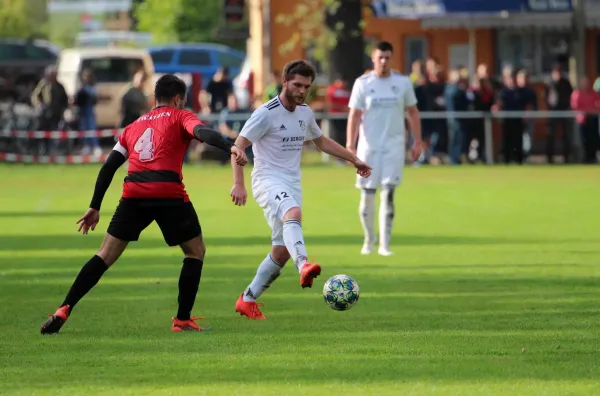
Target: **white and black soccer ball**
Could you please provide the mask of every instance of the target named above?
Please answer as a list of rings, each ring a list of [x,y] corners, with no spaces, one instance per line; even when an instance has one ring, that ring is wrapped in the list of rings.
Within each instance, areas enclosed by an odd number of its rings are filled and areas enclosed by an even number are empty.
[[[359,301],[359,287],[357,282],[351,277],[347,275],[341,274],[330,277],[325,283],[323,290],[323,295],[325,303],[334,310],[343,311],[350,309]]]

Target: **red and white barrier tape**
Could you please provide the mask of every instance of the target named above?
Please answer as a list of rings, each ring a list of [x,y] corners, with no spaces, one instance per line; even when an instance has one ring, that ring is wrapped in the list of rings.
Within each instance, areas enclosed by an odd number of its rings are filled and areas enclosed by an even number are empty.
[[[46,139],[65,140],[79,138],[84,138],[97,137],[101,138],[110,137],[118,137],[124,129],[105,129],[103,130],[77,131],[15,131],[17,130],[10,131],[0,130],[0,137],[26,138],[27,139]]]
[[[52,156],[37,156],[8,153],[0,153],[0,162],[24,163],[43,164],[80,164],[104,162],[109,154],[104,154],[99,156],[87,155]]]

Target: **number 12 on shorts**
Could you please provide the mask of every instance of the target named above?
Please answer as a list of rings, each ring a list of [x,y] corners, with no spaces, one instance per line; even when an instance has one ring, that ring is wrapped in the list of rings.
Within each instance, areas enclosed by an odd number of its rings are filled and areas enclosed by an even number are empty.
[[[289,198],[289,197],[288,193],[284,191],[280,193],[275,196],[275,200],[280,201],[283,199]]]
[[[154,160],[154,130],[151,128],[147,128],[137,141],[134,147],[135,152],[139,154],[139,158],[141,162],[148,162]]]

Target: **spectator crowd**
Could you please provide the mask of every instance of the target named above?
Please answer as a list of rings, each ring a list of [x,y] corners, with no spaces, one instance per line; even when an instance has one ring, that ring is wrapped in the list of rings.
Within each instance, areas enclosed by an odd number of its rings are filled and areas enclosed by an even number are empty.
[[[435,58],[414,62],[409,77],[414,86],[420,112],[445,112],[445,117],[422,120],[422,130],[427,149],[420,163],[436,163],[442,156],[453,164],[485,162],[485,119],[461,118],[453,112],[523,111],[543,109],[551,111],[577,111],[577,118],[551,118],[535,123],[532,118],[506,118],[498,121],[502,138],[498,153],[505,162],[524,163],[531,152],[532,140],[535,130],[545,137],[545,156],[549,164],[555,161],[558,142],[563,162],[567,163],[579,161],[572,145],[576,133],[583,149],[582,163],[596,163],[600,144],[599,116],[600,112],[600,77],[593,85],[586,77],[580,80],[574,89],[561,66],[555,66],[550,77],[541,87],[531,83],[527,71],[508,67],[503,70],[499,79],[491,77],[485,64],[478,65],[475,76],[470,76],[465,67],[444,72]],[[38,130],[96,130],[94,110],[98,97],[93,73],[90,69],[82,72],[80,87],[73,99],[68,98],[62,85],[57,81],[55,68],[49,67],[32,94],[31,102],[35,110]],[[210,116],[210,123],[228,139],[235,140],[244,125],[242,114],[248,114],[257,106],[274,97],[282,90],[279,74],[274,70],[263,97],[259,98],[247,108],[240,108],[227,68],[221,68],[204,86],[198,97],[202,109],[200,117]],[[336,78],[323,92],[324,100],[317,104],[318,91],[316,86],[307,99],[317,111],[323,111],[336,116],[330,123],[331,136],[345,146],[346,123],[342,115],[346,113],[353,83]],[[149,109],[149,100],[141,89],[147,76],[141,71],[135,73],[131,82],[124,91],[119,93],[121,100],[121,128],[127,125]],[[226,163],[228,158],[199,144],[191,150],[203,158],[215,159]],[[81,153],[99,155],[101,151],[98,138],[87,138],[82,141]],[[52,153],[57,143],[48,140],[36,145],[37,154]],[[72,112],[69,125],[65,125],[64,113],[69,108]],[[253,160],[250,149],[248,159]]]
[[[575,111],[579,113],[576,118],[549,118],[536,123],[532,118],[506,118],[498,121],[502,138],[499,152],[504,162],[524,163],[531,152],[535,131],[545,139],[544,155],[548,163],[554,163],[557,154],[561,155],[564,163],[578,162],[572,143],[577,134],[583,150],[582,163],[596,163],[600,144],[598,117],[600,113],[600,78],[592,85],[587,78],[582,78],[574,89],[560,64],[554,67],[548,80],[540,84],[532,84],[526,70],[520,70],[509,67],[504,68],[499,79],[490,76],[487,65],[481,63],[477,68],[475,76],[470,76],[466,67],[443,71],[437,59],[431,58],[424,61],[414,61],[409,77],[413,84],[418,101],[418,107],[421,112],[449,112],[447,117],[422,120],[423,137],[427,145],[426,153],[420,162],[433,163],[444,154],[452,164],[486,161],[485,144],[485,119],[461,118],[451,112],[534,111],[538,110],[557,111]],[[337,79],[328,88],[326,95],[330,114],[345,112],[351,90],[351,83]],[[345,121],[338,121],[332,125],[335,137],[342,145],[345,138]],[[557,149],[557,142],[560,146],[560,154]]]

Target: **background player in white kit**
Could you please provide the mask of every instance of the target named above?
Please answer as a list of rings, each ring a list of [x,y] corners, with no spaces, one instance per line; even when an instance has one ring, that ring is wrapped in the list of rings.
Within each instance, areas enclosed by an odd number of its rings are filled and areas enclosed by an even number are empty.
[[[350,111],[347,132],[347,148],[374,168],[369,178],[358,178],[356,185],[361,191],[359,211],[365,237],[361,254],[371,254],[376,242],[375,229],[375,195],[377,188],[381,187],[379,218],[379,254],[386,256],[393,254],[390,249],[390,243],[394,214],[394,190],[401,182],[405,158],[405,110],[414,136],[414,142],[411,152],[415,161],[421,153],[421,125],[414,88],[409,78],[391,71],[392,44],[380,41],[373,51],[372,56],[374,70],[358,78],[354,83],[349,104]],[[358,136],[358,148],[355,147]]]
[[[301,223],[302,215],[301,209],[302,199],[300,164],[303,145],[306,140],[310,140],[322,151],[336,157],[350,162],[355,166],[360,177],[366,177],[370,175],[371,168],[354,154],[334,141],[323,135],[316,122],[313,112],[304,102],[315,77],[315,69],[308,61],[298,60],[287,64],[283,73],[283,87],[280,95],[257,109],[246,122],[235,143],[243,152],[251,143],[254,155],[254,165],[252,173],[252,189],[255,200],[263,210],[266,219],[272,230],[272,248],[270,254],[261,263],[253,280],[236,302],[236,311],[252,319],[266,319],[258,308],[256,300],[280,274],[282,268],[291,256],[300,275],[300,283],[303,288],[312,286],[314,278],[320,275],[321,267],[317,264],[308,263]],[[244,205],[246,201],[243,168],[232,162],[234,173],[234,185],[231,191],[232,200],[237,205]]]

